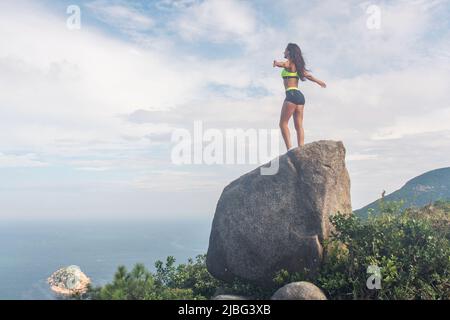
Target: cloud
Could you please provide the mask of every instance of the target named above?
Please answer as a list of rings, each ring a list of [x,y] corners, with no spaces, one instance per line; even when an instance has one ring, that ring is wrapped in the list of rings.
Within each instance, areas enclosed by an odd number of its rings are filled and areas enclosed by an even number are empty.
[[[289,29],[298,31],[292,34],[292,41],[297,42],[303,47],[311,67],[325,69],[331,73],[347,76],[364,73],[382,73],[389,69],[395,69],[408,67],[429,55],[440,36],[446,32],[436,19],[443,7],[444,2],[436,1],[433,6],[426,5],[424,1],[405,1],[391,2],[385,1],[374,3],[368,1],[362,2],[357,0],[341,2],[331,0],[319,1],[313,1],[298,5],[298,1],[288,0],[282,0],[279,4],[285,11]],[[366,11],[369,6],[374,4],[379,7],[381,20],[380,29],[367,29],[367,20],[370,16]],[[300,11],[302,12],[301,20],[297,18]],[[287,10],[294,7],[298,10]],[[434,33],[437,37],[429,37]]]
[[[39,159],[38,155],[30,153],[21,155],[13,154],[8,154],[0,153],[0,168],[16,168],[23,167],[32,168],[47,167],[48,163]]]
[[[207,101],[217,98],[216,94],[205,90],[210,82],[240,88],[240,92],[255,81],[250,74],[244,75],[245,64],[236,64],[233,59],[213,61],[206,65],[191,56],[181,57],[176,61],[170,56],[111,38],[91,27],[72,32],[67,30],[59,17],[29,3],[21,8],[2,2],[0,13],[0,37],[1,41],[0,68],[0,84],[3,93],[0,97],[0,123],[2,127],[0,134],[0,149],[5,150],[25,150],[45,156],[52,163],[74,165],[72,158],[98,159],[105,156],[117,157],[126,152],[129,162],[139,161],[141,154],[166,141],[160,137],[167,137],[173,128],[164,124],[170,123],[171,113],[178,107],[188,115],[190,106],[200,119],[204,112],[197,105],[206,108]],[[137,124],[123,119],[122,114],[131,114],[138,108],[149,110],[170,110],[160,117],[158,122]],[[234,104],[229,102],[221,108],[216,102],[215,111],[222,113]],[[163,157],[159,151],[150,155],[154,158]],[[183,85],[170,86],[174,79]],[[219,73],[210,73],[209,68],[222,71]],[[15,30],[14,36],[9,30]],[[223,97],[220,101],[227,102]]]
[[[140,176],[130,183],[130,187],[150,191],[166,192],[171,193],[171,192],[196,191],[209,191],[212,189],[220,189],[223,184],[226,183],[226,179],[219,178],[211,172],[187,171],[176,170],[172,169],[173,170],[156,170]]]
[[[67,180],[68,188],[75,194],[92,182],[92,189],[105,187],[91,181],[76,182],[89,175],[108,185],[109,179],[116,181],[107,188],[119,194],[129,193],[121,208],[120,197],[115,197],[114,211],[133,203],[137,211],[155,211],[153,203],[140,207],[160,186],[162,191],[153,200],[160,203],[158,210],[164,211],[171,190],[187,194],[186,186],[208,195],[205,203],[186,195],[182,202],[171,201],[171,212],[182,212],[208,202],[210,207],[202,207],[203,212],[211,212],[223,185],[250,168],[210,166],[175,168],[170,164],[171,133],[174,128],[192,128],[194,121],[202,120],[207,128],[276,128],[284,95],[278,68],[273,70],[271,63],[274,58],[280,59],[287,42],[300,42],[313,73],[328,83],[326,91],[310,83],[301,83],[300,87],[306,96],[304,122],[307,142],[322,139],[343,140],[347,149],[355,203],[362,205],[370,201],[374,191],[383,187],[394,188],[398,182],[432,166],[442,166],[450,151],[448,124],[449,43],[443,2],[435,1],[432,7],[416,1],[397,4],[382,2],[382,30],[372,32],[366,28],[366,3],[325,1],[304,2],[281,0],[275,4],[271,1],[166,1],[160,2],[171,11],[154,14],[136,2],[114,1],[95,1],[88,4],[89,10],[110,27],[110,33],[103,33],[84,20],[82,30],[71,32],[65,28],[64,15],[59,16],[32,1],[0,2],[0,146],[3,162],[74,169],[76,173]],[[99,208],[108,213],[111,205],[92,198],[93,207],[84,202],[85,209]],[[78,208],[71,197],[53,211],[58,212],[70,206]],[[38,190],[41,181],[29,184]],[[133,195],[136,189],[142,192],[138,198]],[[129,41],[119,40],[130,34]]]
[[[201,40],[221,43],[227,41],[245,41],[246,36],[251,36],[255,31],[257,24],[257,20],[251,6],[244,2],[233,0],[226,1],[216,0],[210,0],[197,3],[184,10],[181,16],[172,24],[172,28],[180,34],[185,39],[191,41]]]
[[[138,9],[131,7],[129,3],[120,3],[110,4],[110,2],[103,0],[97,0],[86,4],[86,7],[90,9],[97,17],[100,20],[112,26],[113,27],[128,31],[144,31],[149,30],[154,27],[155,21],[150,17],[139,12]]]
[[[374,154],[362,154],[356,153],[354,154],[350,154],[346,156],[346,160],[349,161],[361,161],[365,160],[374,159],[378,157],[378,155]]]
[[[156,3],[156,7],[161,10],[175,10],[184,9],[189,7],[199,2],[199,0],[160,0]]]
[[[381,128],[371,136],[372,139],[377,140],[383,140],[398,139],[408,135],[415,135],[425,133],[450,131],[450,108],[437,110],[432,110],[425,116],[420,116],[414,115],[402,117],[396,120],[394,125]]]
[[[145,136],[155,130],[159,130],[157,126],[135,126],[120,119],[119,114],[132,112],[138,106],[155,106],[161,109],[191,100],[202,87],[201,78],[188,73],[179,73],[178,63],[170,63],[167,58],[154,52],[111,39],[92,29],[69,32],[57,17],[32,6],[19,10],[13,6],[2,4],[0,12],[0,46],[0,84],[2,91],[0,98],[0,123],[2,127],[0,148],[4,150],[25,149],[37,153],[49,153],[53,155],[68,156],[72,154],[91,156],[98,152],[140,149],[151,146]],[[175,78],[184,83],[173,95],[173,88],[166,85]]]
[[[75,161],[71,161],[70,164],[71,165],[77,169],[75,170],[88,171],[108,171],[114,168],[114,161],[102,160],[77,160]]]

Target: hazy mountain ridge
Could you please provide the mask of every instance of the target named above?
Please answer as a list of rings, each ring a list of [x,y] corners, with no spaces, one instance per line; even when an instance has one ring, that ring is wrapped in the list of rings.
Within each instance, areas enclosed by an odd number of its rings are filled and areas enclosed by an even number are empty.
[[[407,181],[403,187],[385,196],[383,201],[395,201],[404,200],[403,208],[412,207],[414,206],[419,207],[438,200],[450,200],[450,166],[429,171]],[[378,213],[380,199],[377,200],[353,212],[359,216],[366,217],[370,208],[374,209],[374,213]]]

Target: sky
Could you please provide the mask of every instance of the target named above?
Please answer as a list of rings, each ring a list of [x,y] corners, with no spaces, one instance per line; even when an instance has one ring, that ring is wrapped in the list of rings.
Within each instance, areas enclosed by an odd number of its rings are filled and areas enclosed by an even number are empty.
[[[450,80],[450,4],[448,0],[373,1],[215,0],[166,0],[144,1],[100,0],[68,1],[18,0],[0,1],[0,219],[38,220],[47,219],[160,219],[211,218],[223,187],[258,165],[251,164],[178,165],[172,162],[173,132],[179,128],[193,132],[196,121],[202,121],[204,127],[222,132],[231,128],[276,130],[284,94],[280,73],[272,65],[273,59],[282,60],[287,42],[298,43],[302,49],[309,69],[329,86],[324,90],[310,81],[299,84],[306,97],[304,120],[306,143],[321,140],[342,140],[346,149],[346,163],[351,179],[352,207],[357,209],[377,199],[383,190],[389,193],[399,189],[410,179],[429,170],[450,166],[450,100],[448,91]],[[72,4],[80,9],[80,28],[68,28],[74,12],[67,10]]]

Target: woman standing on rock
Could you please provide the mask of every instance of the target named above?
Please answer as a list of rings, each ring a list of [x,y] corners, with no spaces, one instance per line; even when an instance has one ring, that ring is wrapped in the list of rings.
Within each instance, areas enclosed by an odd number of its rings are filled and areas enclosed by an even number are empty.
[[[284,57],[288,60],[284,62],[273,61],[273,67],[280,67],[284,68],[281,75],[283,79],[286,92],[286,98],[283,104],[280,119],[280,127],[284,141],[288,150],[293,149],[292,145],[288,123],[292,115],[294,116],[294,122],[297,135],[298,147],[304,146],[304,139],[303,116],[305,102],[305,98],[301,91],[298,88],[299,78],[303,81],[309,80],[318,84],[323,88],[326,88],[326,84],[322,81],[312,76],[305,67],[305,62],[300,48],[297,44],[289,43],[284,53]]]

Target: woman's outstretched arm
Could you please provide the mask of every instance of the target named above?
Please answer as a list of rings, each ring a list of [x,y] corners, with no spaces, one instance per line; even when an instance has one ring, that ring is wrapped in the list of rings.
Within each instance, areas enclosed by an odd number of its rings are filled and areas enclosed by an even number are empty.
[[[325,82],[322,81],[316,78],[311,74],[309,72],[305,71],[304,74],[305,78],[311,81],[316,83],[322,87],[322,88],[326,88],[326,86]]]
[[[273,67],[280,67],[289,68],[289,61],[287,61],[283,62],[274,60],[273,63]]]

